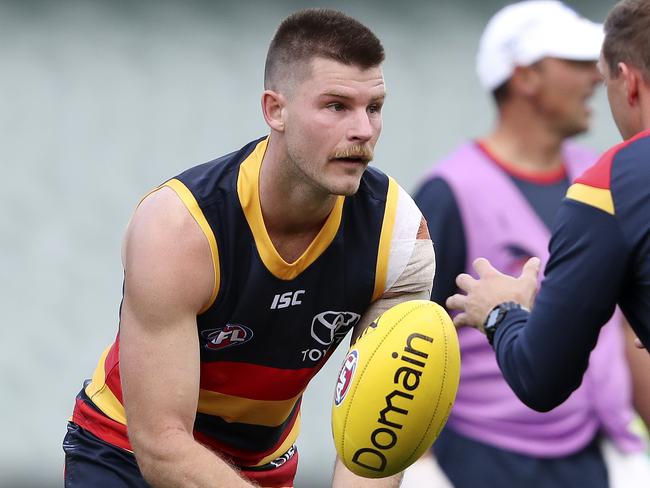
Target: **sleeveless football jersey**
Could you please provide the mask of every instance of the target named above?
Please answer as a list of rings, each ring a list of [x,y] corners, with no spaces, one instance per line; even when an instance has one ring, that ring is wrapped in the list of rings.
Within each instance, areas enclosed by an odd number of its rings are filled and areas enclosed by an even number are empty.
[[[259,174],[268,139],[262,138],[229,155],[190,169],[163,184],[176,192],[201,228],[210,245],[215,273],[215,285],[209,305],[197,317],[201,357],[200,391],[194,433],[195,439],[242,467],[262,466],[291,450],[299,431],[301,397],[307,385],[372,302],[376,300],[395,282],[410,258],[421,217],[417,207],[395,181],[372,167],[364,173],[358,193],[350,197],[340,196],[318,235],[302,255],[293,263],[286,263],[274,248],[264,226],[259,198]],[[78,395],[73,416],[74,422],[109,443],[130,451],[120,381],[118,338],[102,355],[92,378]]]

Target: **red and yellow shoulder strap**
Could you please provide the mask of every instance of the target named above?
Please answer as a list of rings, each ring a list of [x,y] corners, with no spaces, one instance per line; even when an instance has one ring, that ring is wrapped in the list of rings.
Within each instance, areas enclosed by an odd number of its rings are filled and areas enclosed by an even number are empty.
[[[592,166],[570,186],[565,197],[594,207],[613,215],[615,212],[614,204],[611,192],[611,170],[614,157],[620,148],[616,146],[604,154],[597,163]]]

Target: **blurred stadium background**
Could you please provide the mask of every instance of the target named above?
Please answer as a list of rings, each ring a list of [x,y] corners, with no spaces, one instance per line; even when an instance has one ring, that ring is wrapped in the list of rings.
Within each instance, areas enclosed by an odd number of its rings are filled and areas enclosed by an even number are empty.
[[[338,8],[368,24],[383,40],[387,53],[385,73],[389,95],[384,114],[384,131],[377,150],[375,164],[412,190],[426,167],[468,137],[482,135],[494,118],[490,99],[480,91],[473,68],[476,45],[485,21],[505,2],[490,0],[423,1],[310,1],[106,0],[0,0],[0,161],[5,180],[0,196],[0,271],[2,278],[0,344],[0,417],[4,419],[0,449],[0,486],[9,488],[62,486],[63,455],[60,445],[75,396],[84,378],[89,377],[102,350],[115,336],[121,281],[120,246],[122,234],[134,205],[145,192],[185,168],[233,150],[267,132],[258,106],[266,47],[281,19],[296,9],[313,6]],[[328,487],[334,458],[329,413],[334,378],[343,350],[339,352],[308,391],[303,406],[303,430],[299,445],[301,461],[296,487]],[[594,130],[583,139],[599,151],[618,141],[602,89],[594,100]],[[592,20],[602,20],[613,1],[583,0],[567,2]]]

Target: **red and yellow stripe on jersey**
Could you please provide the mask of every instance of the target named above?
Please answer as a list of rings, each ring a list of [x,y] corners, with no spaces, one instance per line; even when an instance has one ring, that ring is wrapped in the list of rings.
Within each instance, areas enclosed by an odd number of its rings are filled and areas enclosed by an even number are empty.
[[[597,163],[590,168],[569,187],[566,197],[570,199],[578,201],[600,209],[612,215],[615,213],[614,205],[611,190],[611,171],[613,158],[617,151],[617,148],[613,148],[605,153]]]
[[[637,158],[637,142],[649,137],[650,131],[644,131],[613,147],[603,154],[597,163],[587,170],[583,175],[576,179],[575,183],[570,187],[567,193],[567,198],[584,203],[615,216],[616,211],[612,194],[612,169],[615,160]],[[632,149],[631,155],[627,154],[626,149]]]

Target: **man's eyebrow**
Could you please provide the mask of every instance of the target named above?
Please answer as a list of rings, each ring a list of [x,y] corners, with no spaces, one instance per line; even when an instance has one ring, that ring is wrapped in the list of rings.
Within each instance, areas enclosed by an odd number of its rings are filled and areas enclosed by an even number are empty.
[[[345,99],[350,100],[355,97],[340,92],[334,91],[329,91],[321,94],[320,97],[333,97]],[[371,100],[372,102],[383,101],[386,97],[386,93],[376,96],[372,97]]]
[[[341,92],[333,91],[328,91],[323,93],[319,96],[324,97],[334,97],[346,99],[352,99],[353,97],[349,95],[347,95]]]

